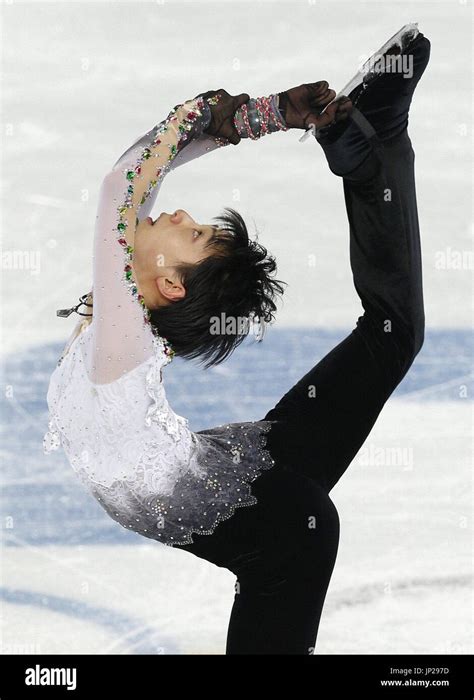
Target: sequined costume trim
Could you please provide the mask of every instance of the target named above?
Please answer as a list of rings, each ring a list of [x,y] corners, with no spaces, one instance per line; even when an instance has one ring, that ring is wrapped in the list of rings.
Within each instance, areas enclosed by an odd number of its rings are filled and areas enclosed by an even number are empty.
[[[93,494],[112,519],[127,529],[170,546],[193,544],[193,534],[212,535],[219,523],[231,518],[236,509],[257,504],[257,498],[252,494],[251,484],[263,471],[271,468],[275,464],[266,447],[267,435],[274,421],[262,421],[254,423],[231,424],[194,434],[198,441],[204,437],[207,441],[200,446],[211,456],[214,450],[219,452],[221,458],[217,470],[205,472],[200,475],[186,474],[177,481],[172,494],[165,496],[144,496],[136,483],[118,482],[107,488],[94,485]],[[251,436],[246,444],[251,444],[253,459],[240,470],[237,461],[233,462],[234,468],[224,464],[221,438],[215,431],[233,431],[233,440],[236,432],[250,430]],[[227,452],[233,455],[232,460],[243,450],[231,442]],[[198,453],[200,448],[197,442]]]
[[[185,108],[187,112],[178,125],[178,139],[177,143],[168,144],[169,152],[166,163],[158,167],[155,178],[150,181],[140,203],[143,204],[153,190],[169,171],[173,160],[188,140],[191,132],[201,131],[209,124],[211,117],[209,105],[200,97],[187,102],[183,105],[176,105],[164,121],[156,127],[154,139],[150,144],[143,148],[134,168],[127,168],[123,171],[125,178],[128,183],[125,200],[117,209],[119,216],[117,227],[118,236],[117,240],[124,250],[124,281],[131,295],[135,297],[143,308],[144,320],[163,347],[170,362],[174,355],[174,350],[168,340],[159,334],[158,330],[150,324],[150,311],[146,306],[143,295],[138,292],[136,281],[133,277],[132,265],[134,249],[126,240],[125,235],[128,223],[124,216],[128,209],[134,206],[132,202],[134,191],[133,181],[141,172],[143,162],[155,157],[160,158],[160,154],[153,154],[153,148],[161,143],[160,137],[168,131],[171,123],[179,121],[177,114],[180,109]],[[224,141],[220,139],[214,139],[218,145],[225,145]]]

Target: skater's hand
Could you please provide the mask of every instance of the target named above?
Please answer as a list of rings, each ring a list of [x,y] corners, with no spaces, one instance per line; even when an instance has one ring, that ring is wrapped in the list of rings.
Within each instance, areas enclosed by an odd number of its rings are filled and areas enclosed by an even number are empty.
[[[204,93],[200,93],[206,101],[211,97],[217,97],[217,104],[209,104],[212,117],[210,124],[205,131],[206,134],[223,138],[236,145],[240,142],[241,138],[237,131],[233,122],[233,118],[236,111],[239,107],[250,99],[249,95],[245,93],[235,96],[230,95],[227,91],[223,89],[213,90]]]
[[[344,96],[328,106],[324,114],[320,115],[321,111],[337,96],[334,90],[330,89],[327,81],[319,81],[315,83],[304,84],[279,93],[279,105],[285,109],[285,120],[288,128],[307,129],[312,125],[318,129],[346,118],[352,103]]]

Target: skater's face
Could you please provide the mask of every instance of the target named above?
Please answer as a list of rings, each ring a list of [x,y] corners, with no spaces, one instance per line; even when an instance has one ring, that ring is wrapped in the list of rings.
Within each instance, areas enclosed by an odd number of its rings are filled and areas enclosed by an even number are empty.
[[[134,252],[134,269],[139,286],[145,298],[145,302],[148,308],[155,308],[183,297],[186,292],[180,281],[180,277],[175,268],[181,264],[196,264],[216,252],[210,244],[218,237],[229,234],[216,226],[199,224],[183,209],[178,209],[172,214],[163,212],[153,221],[150,216],[141,221],[136,228]]]

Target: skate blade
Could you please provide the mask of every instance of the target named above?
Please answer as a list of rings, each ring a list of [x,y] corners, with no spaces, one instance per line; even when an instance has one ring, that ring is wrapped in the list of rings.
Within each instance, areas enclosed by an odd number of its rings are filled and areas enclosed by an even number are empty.
[[[328,106],[344,95],[348,96],[352,90],[362,84],[365,78],[370,74],[377,59],[384,55],[389,49],[395,46],[399,46],[401,53],[405,49],[407,45],[413,41],[419,33],[418,22],[410,23],[405,25],[388,40],[385,42],[383,46],[365,61],[361,68],[354,76],[336,95],[333,100],[324,107],[320,114],[324,113]]]
[[[360,86],[373,70],[373,66],[376,60],[387,52],[387,50],[398,45],[402,53],[407,45],[413,41],[419,33],[418,22],[414,22],[405,25],[389,39],[384,43],[382,47],[368,58],[354,76],[319,113],[319,117],[325,112],[329,105],[336,101],[343,95],[348,96],[356,87]],[[314,129],[310,128],[299,138],[299,142],[303,142],[312,134]]]

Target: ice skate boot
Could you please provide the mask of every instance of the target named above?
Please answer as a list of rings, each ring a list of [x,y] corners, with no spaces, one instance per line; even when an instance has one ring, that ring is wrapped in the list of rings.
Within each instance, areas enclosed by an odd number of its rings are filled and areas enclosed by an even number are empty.
[[[315,131],[315,136],[325,153],[331,171],[337,175],[342,176],[354,169],[368,156],[375,144],[394,138],[407,128],[409,111],[414,91],[429,61],[431,44],[427,38],[419,31],[416,23],[406,25],[365,62],[362,68],[333,100],[338,100],[347,110],[347,99],[352,103],[348,119],[330,125]]]

